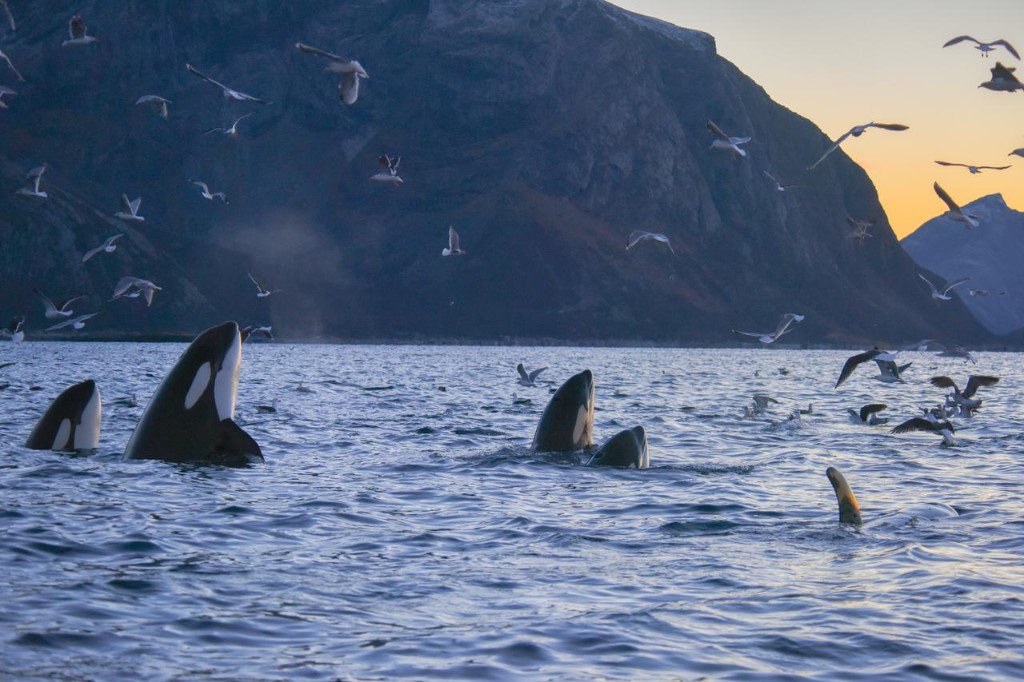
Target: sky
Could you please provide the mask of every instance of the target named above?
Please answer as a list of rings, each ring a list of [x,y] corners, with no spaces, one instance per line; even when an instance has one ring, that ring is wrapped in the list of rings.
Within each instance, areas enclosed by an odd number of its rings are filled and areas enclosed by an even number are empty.
[[[968,41],[943,49],[946,40],[965,34],[986,42],[1004,38],[1024,55],[1024,0],[859,0],[855,3],[817,0],[611,0],[623,8],[714,35],[719,53],[766,90],[773,100],[813,122],[834,139],[855,125],[875,121],[910,125],[906,132],[871,130],[859,138],[849,138],[841,148],[871,176],[895,234],[902,238],[946,209],[931,187],[936,180],[961,206],[988,194],[1001,193],[1009,207],[1024,211],[1024,158],[1007,154],[1024,146],[1024,93],[993,92],[976,86],[990,78],[989,70],[998,60],[1008,67],[1022,64],[1001,48],[986,59]],[[946,168],[935,164],[936,160],[977,165],[1013,165],[1010,169],[972,175],[964,168]],[[1024,67],[1017,74],[1024,81]]]

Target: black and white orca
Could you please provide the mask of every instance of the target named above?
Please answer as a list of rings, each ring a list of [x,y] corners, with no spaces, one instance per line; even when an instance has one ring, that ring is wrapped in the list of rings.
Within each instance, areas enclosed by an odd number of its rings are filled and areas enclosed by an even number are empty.
[[[594,411],[594,381],[592,372],[588,369],[571,377],[557,390],[548,403],[537,426],[531,450],[545,452],[573,452],[592,446]]]
[[[238,325],[234,322],[227,322],[203,332],[190,344],[158,388],[129,441],[124,454],[124,459],[154,459],[178,463],[201,462],[235,466],[264,460],[260,447],[233,419],[236,404],[242,342]]]
[[[630,429],[622,430],[607,440],[594,454],[588,462],[588,466],[606,466],[626,468],[648,468],[650,462],[649,453],[645,430],[642,426],[637,426]]]
[[[25,443],[25,447],[33,450],[78,451],[93,450],[98,447],[102,407],[100,392],[94,381],[90,379],[67,388],[55,398],[46,411],[36,424]]]

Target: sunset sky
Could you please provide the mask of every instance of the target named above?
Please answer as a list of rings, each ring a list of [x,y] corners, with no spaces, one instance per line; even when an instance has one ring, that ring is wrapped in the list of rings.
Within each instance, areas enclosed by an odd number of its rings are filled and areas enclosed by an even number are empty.
[[[673,0],[613,0],[615,5],[685,27],[704,31],[716,37],[718,52],[762,86],[775,101],[814,122],[833,139],[855,125],[875,121],[908,124],[911,130],[899,133],[875,130],[844,142],[842,149],[866,170],[874,182],[895,233],[901,238],[946,209],[931,188],[936,180],[962,205],[988,194],[1001,193],[1011,208],[1024,211],[1024,158],[1007,156],[1010,151],[1024,146],[1024,93],[993,92],[976,86],[990,78],[989,69],[998,61],[1019,68],[1021,63],[1001,47],[987,59],[967,41],[944,49],[946,40],[965,33],[985,42],[1003,38],[1024,54],[1024,3],[1020,0],[861,0],[856,3],[823,2],[819,0],[718,0],[698,3]],[[1010,169],[973,175],[963,168],[943,168],[934,160],[996,166],[1012,164]]]

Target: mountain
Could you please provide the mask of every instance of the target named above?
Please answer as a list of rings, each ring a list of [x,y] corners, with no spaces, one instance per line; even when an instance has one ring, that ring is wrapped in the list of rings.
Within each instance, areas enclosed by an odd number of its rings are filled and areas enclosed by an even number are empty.
[[[1024,327],[1024,257],[1024,213],[1009,208],[1000,194],[982,197],[962,208],[978,216],[981,225],[968,231],[963,225],[943,216],[933,218],[902,240],[903,247],[916,263],[949,281],[970,276],[969,281],[953,290],[987,329],[997,334],[1005,334]],[[970,290],[986,290],[990,295],[970,295]]]
[[[50,209],[13,194],[23,180],[6,171],[0,187],[10,208],[0,215],[0,249],[9,254],[0,292],[0,312],[41,311],[29,292],[34,283],[54,292],[94,291],[87,304],[103,308],[96,330],[135,329],[132,314],[147,314],[149,331],[195,329],[210,315],[274,325],[281,336],[346,338],[702,342],[733,342],[729,329],[771,329],[784,311],[808,316],[786,340],[868,343],[937,336],[966,343],[987,334],[958,301],[939,306],[922,291],[915,266],[894,237],[869,178],[840,149],[811,174],[805,170],[831,143],[813,124],[772,101],[765,91],[717,54],[713,37],[633,14],[599,0],[381,0],[377,2],[236,0],[82,0],[74,5],[55,0],[31,3],[18,15],[18,32],[3,35],[4,49],[28,80],[0,114],[0,163],[21,173],[47,160]],[[142,197],[147,223],[135,226],[125,247],[93,267],[75,268],[75,259],[111,226],[120,193]],[[295,50],[299,41],[359,60],[369,73],[355,105],[342,104],[325,60]],[[149,311],[103,302],[118,274],[137,275],[201,297],[193,302],[162,291]],[[746,159],[710,149],[709,119],[734,136],[752,136]],[[269,105],[227,101],[217,87],[188,73],[186,63],[233,88],[269,100]],[[369,182],[381,153],[400,156],[401,187]],[[82,13],[97,43],[61,47],[71,11]],[[666,233],[676,253],[651,240],[627,252],[626,237],[635,229]],[[877,221],[865,243],[850,238],[845,215]],[[171,99],[169,119],[133,102],[147,93]],[[229,204],[204,200],[188,180],[196,177],[228,195]],[[465,256],[442,258],[449,224],[460,231]],[[245,115],[236,138],[204,131]],[[279,294],[256,301],[248,270]],[[763,172],[800,187],[779,193]],[[93,227],[62,219],[77,206]],[[128,259],[150,248],[152,270]],[[53,263],[27,258],[40,251],[53,253]]]

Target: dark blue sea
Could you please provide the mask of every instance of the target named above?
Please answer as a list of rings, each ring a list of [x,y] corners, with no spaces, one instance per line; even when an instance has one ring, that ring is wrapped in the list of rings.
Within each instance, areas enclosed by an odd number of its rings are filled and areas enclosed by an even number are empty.
[[[874,366],[863,366],[837,391],[832,387],[848,351],[539,348],[246,344],[236,419],[261,445],[267,463],[239,469],[119,459],[146,402],[185,345],[33,342],[0,346],[0,386],[0,598],[0,678],[7,680],[373,680],[1019,679],[1024,677],[1024,442],[1021,437],[1022,376],[1020,356],[982,352],[977,365],[913,352],[905,386],[876,383]],[[587,468],[584,455],[535,454],[527,450],[551,389],[585,367],[596,374],[596,441],[636,424],[645,426],[651,447],[650,470]],[[22,448],[35,421],[62,388],[89,377],[98,380],[104,401],[100,450],[85,457]],[[946,373],[962,385],[970,372],[1001,375],[1000,384],[982,389],[979,415],[957,420],[958,447],[941,447],[933,434],[891,435],[887,428],[944,397],[927,378]],[[840,525],[826,467],[838,466],[857,493],[866,523],[861,529]],[[873,427],[851,423],[845,408],[886,402],[890,425]],[[517,387],[515,365],[548,366],[539,388]],[[780,401],[757,420],[742,417],[755,392]],[[811,403],[812,412],[790,421],[788,414]]]

